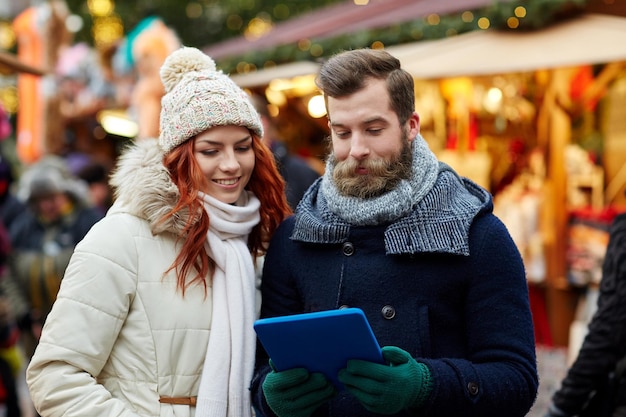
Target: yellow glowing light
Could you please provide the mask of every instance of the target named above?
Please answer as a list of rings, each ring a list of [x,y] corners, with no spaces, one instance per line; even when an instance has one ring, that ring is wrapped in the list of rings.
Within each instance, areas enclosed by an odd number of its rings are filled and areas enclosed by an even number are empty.
[[[457,77],[453,78],[442,79],[440,82],[440,86],[441,92],[444,97],[449,100],[462,99],[466,101],[470,100],[473,93],[473,85],[471,79],[468,77]]]
[[[374,41],[371,45],[371,49],[384,49],[385,46],[383,42],[379,41]]]
[[[88,0],[87,4],[91,15],[96,16],[107,16],[111,14],[114,8],[114,6],[111,0]]]
[[[316,57],[322,56],[324,52],[324,51],[323,47],[319,44],[313,44],[310,49],[309,51],[311,56]]]
[[[436,14],[430,14],[427,18],[427,23],[430,25],[438,25],[440,22],[440,16]]]
[[[481,29],[487,29],[490,27],[490,23],[489,19],[485,17],[481,17],[478,21],[478,27]]]
[[[18,110],[19,104],[17,92],[17,88],[14,86],[11,86],[0,89],[0,103],[6,111],[10,114],[15,114]]]
[[[312,118],[320,118],[326,115],[326,110],[324,100],[322,95],[314,95],[308,102],[307,106],[307,110],[309,114]]]
[[[516,17],[521,18],[526,17],[526,12],[527,14],[526,8],[522,6],[519,6],[515,8],[514,13]]]
[[[520,23],[518,18],[514,17],[509,17],[507,20],[507,25],[509,28],[514,29],[518,28]]]
[[[282,106],[287,103],[287,99],[285,95],[282,91],[277,91],[269,87],[265,90],[265,94],[267,101],[271,104],[268,106],[268,110],[272,109],[270,106],[273,106],[277,108]]]
[[[307,95],[317,90],[315,83],[316,74],[307,74],[309,75],[297,76],[288,79],[286,78],[276,78],[270,81],[267,89],[276,92],[282,92],[280,93],[288,92],[293,95],[300,96]]]
[[[282,78],[278,78],[271,80],[269,84],[269,88],[273,91],[278,91],[280,92],[289,90],[292,88],[292,84],[289,80]]]
[[[354,0],[354,4],[358,6],[365,5],[367,5],[369,2],[369,0]]]
[[[269,103],[267,107],[268,108],[268,112],[270,116],[275,118],[276,116],[277,118],[280,113],[280,109],[277,105]]]
[[[16,37],[15,33],[12,28],[11,24],[7,21],[2,21],[4,22],[0,22],[0,48],[7,50],[11,49],[16,43]]]
[[[244,34],[247,38],[252,39],[260,38],[267,33],[272,29],[272,25],[271,21],[263,19],[264,18],[254,17],[250,22],[245,30]]]
[[[247,62],[243,61],[241,61],[236,65],[236,69],[237,73],[243,74],[244,73],[248,73],[255,70],[256,66]]]
[[[311,41],[308,39],[300,39],[297,44],[299,49],[302,51],[306,51],[310,49],[311,45]]]
[[[487,92],[484,97],[483,102],[483,107],[489,112],[493,114],[497,113],[501,106],[503,94],[501,90],[496,87],[491,87]]]
[[[463,22],[468,23],[472,22],[474,19],[474,14],[470,11],[466,11],[462,13],[461,18]]]
[[[138,126],[136,122],[130,119],[124,110],[102,110],[97,115],[97,119],[103,128],[107,133],[122,137],[133,138],[138,134]]]
[[[311,75],[296,76],[291,79],[291,89],[294,95],[303,96],[309,94],[313,91],[316,91],[316,87],[315,82],[316,74],[309,74]]]
[[[267,69],[276,67],[277,66],[276,62],[275,62],[271,60],[267,60],[269,61],[265,61],[265,63],[263,65],[263,69]]]
[[[123,36],[123,25],[119,16],[114,15],[111,16],[94,19],[94,24],[92,30],[92,32],[95,44],[99,46],[104,45],[109,45],[122,38]]]

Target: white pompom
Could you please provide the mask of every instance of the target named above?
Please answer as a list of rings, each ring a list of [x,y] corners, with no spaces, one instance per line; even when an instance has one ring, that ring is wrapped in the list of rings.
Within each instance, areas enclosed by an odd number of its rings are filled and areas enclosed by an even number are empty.
[[[212,58],[211,58],[196,48],[190,47],[183,47],[169,55],[160,69],[160,76],[166,92],[169,92],[178,84],[185,74],[194,71],[216,71],[216,65]]]

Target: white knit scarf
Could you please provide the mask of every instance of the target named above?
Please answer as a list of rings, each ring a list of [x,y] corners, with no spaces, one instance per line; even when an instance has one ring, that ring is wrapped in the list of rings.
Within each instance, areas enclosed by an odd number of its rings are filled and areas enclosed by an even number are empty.
[[[210,219],[210,226],[207,236],[209,254],[216,264],[216,269],[212,279],[213,301],[211,331],[201,379],[195,416],[200,417],[248,417],[252,415],[249,387],[253,372],[255,353],[255,334],[253,328],[256,313],[255,304],[255,278],[253,262],[247,244],[248,236],[252,229],[260,220],[259,208],[261,203],[251,192],[244,192],[236,205],[225,204],[201,192],[200,196]]]

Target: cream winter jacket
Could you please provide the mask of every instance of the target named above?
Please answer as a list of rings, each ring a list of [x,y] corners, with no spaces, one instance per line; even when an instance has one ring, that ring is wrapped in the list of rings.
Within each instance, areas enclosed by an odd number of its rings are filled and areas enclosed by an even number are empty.
[[[210,331],[212,305],[211,288],[206,296],[201,286],[187,288],[184,299],[177,289],[174,273],[163,274],[172,264],[177,254],[176,239],[181,233],[182,223],[177,219],[158,225],[157,220],[172,207],[178,196],[178,192],[161,163],[156,141],[146,140],[122,156],[111,181],[116,193],[116,201],[104,219],[95,225],[75,250],[65,275],[56,301],[44,327],[42,338],[27,370],[27,383],[36,408],[45,417],[130,416],[191,417],[196,408],[185,405],[160,404],[159,397],[188,397],[197,396]]]

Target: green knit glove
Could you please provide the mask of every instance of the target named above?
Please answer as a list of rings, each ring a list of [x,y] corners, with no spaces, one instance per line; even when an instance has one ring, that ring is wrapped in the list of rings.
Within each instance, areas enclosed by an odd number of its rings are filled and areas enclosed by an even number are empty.
[[[394,414],[406,409],[420,408],[432,390],[432,383],[429,369],[425,364],[419,363],[407,352],[397,347],[391,346],[382,347],[383,357],[388,364],[381,364],[360,360],[349,360],[346,367],[339,372],[339,380],[349,392],[353,394],[366,409],[372,412],[380,414]]]
[[[278,417],[309,417],[320,406],[331,399],[337,393],[334,386],[322,373],[309,373],[305,368],[294,368],[278,372],[272,370],[266,377],[262,385],[265,398],[269,406]]]

